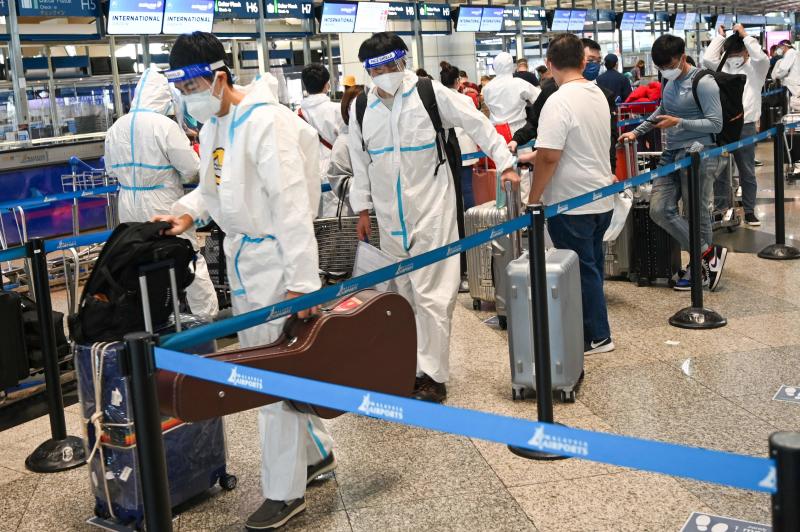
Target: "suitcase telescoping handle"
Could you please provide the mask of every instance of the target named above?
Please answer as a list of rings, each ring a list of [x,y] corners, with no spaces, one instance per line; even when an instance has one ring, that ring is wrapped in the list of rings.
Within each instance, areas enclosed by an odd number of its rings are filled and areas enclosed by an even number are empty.
[[[173,261],[169,260],[147,265],[140,267],[139,283],[141,295],[141,299],[146,332],[153,334],[154,330],[150,306],[147,281],[147,276],[149,272],[160,270],[168,268],[175,325],[176,332],[182,332],[182,327],[176,277]]]
[[[519,193],[514,191],[512,183],[508,181],[504,183],[504,190],[506,199],[507,211],[507,218],[509,221],[515,219],[520,216],[521,205],[520,204],[520,197]],[[509,236],[511,243],[512,256],[517,259],[521,254],[521,237],[519,231],[514,231]]]
[[[635,146],[635,141],[625,138],[622,145],[625,159],[626,177],[624,178],[629,179],[637,174],[637,157],[633,153]]]

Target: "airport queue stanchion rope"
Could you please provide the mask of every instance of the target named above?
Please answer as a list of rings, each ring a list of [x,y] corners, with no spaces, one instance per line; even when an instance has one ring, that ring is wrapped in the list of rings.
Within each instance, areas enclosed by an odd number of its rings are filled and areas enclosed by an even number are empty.
[[[29,470],[39,473],[48,473],[64,471],[81,466],[86,462],[85,448],[81,438],[67,434],[55,332],[52,314],[52,307],[44,241],[40,237],[26,242],[26,252],[31,264],[31,278],[36,300],[37,317],[41,333],[41,347],[44,369],[48,410],[51,433],[51,438],[39,445],[25,460],[25,465]]]
[[[531,225],[528,232],[531,293],[531,307],[533,322],[533,344],[538,422],[554,423],[553,410],[550,349],[549,334],[545,238],[545,207],[541,203],[527,207],[527,211],[531,218]],[[511,452],[519,456],[536,460],[558,460],[568,458],[567,456],[541,451],[517,447],[509,445]]]
[[[700,226],[699,222],[701,198],[700,175],[700,165],[701,157],[699,152],[690,152],[691,164],[688,169],[689,193],[688,203],[689,211],[691,298],[691,306],[681,309],[668,320],[671,325],[679,328],[692,329],[710,329],[722,327],[727,324],[727,320],[718,313],[704,307],[703,294],[703,286],[701,268],[700,235]],[[704,206],[703,216],[708,216]]]
[[[783,431],[771,434],[769,440],[769,456],[776,461],[776,492],[771,495],[772,524],[774,532],[787,532],[800,530],[800,433]]]
[[[156,383],[155,378],[157,369],[155,361],[153,336],[148,333],[140,332],[128,334],[124,338],[126,346],[125,371],[130,380],[137,457],[139,466],[146,530],[150,531],[165,532],[173,531],[169,488]]]
[[[800,258],[800,250],[792,246],[786,245],[785,232],[784,185],[785,180],[784,169],[784,141],[785,125],[782,121],[776,124],[777,132],[774,138],[774,164],[774,194],[775,216],[775,243],[766,247],[758,253],[758,257],[765,259],[778,260],[788,260]]]

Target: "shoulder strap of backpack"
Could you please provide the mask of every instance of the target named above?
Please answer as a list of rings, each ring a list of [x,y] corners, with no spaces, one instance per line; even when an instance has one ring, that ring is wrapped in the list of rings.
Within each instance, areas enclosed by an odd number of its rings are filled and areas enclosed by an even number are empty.
[[[332,150],[333,147],[332,144],[322,137],[322,136],[318,131],[318,138],[320,143],[329,150]],[[304,115],[301,108],[298,107],[297,114],[301,119],[310,124],[307,119]]]
[[[433,87],[432,79],[420,77],[417,83],[417,90],[424,107],[430,118],[436,134],[436,144],[438,161],[433,175],[437,175],[439,167],[447,160],[445,148],[446,139],[440,115],[438,109],[438,105]]]
[[[363,91],[356,97],[355,109],[357,122],[361,131],[362,141],[362,149],[366,152],[366,147],[365,143],[363,139],[363,122],[366,109],[367,105],[367,91]]]
[[[710,75],[713,77],[712,71],[705,69],[698,72],[695,76],[692,82],[692,91],[693,97],[698,108],[704,116],[704,112],[698,95],[698,86],[701,79],[706,76]]]

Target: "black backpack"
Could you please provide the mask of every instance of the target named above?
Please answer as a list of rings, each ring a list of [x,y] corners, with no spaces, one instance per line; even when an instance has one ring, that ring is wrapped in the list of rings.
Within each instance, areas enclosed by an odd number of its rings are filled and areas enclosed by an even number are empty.
[[[29,297],[22,295],[20,300],[26,345],[30,369],[41,370],[44,365],[43,347],[42,343],[43,331],[39,320],[37,303]],[[70,353],[69,343],[64,332],[64,314],[56,311],[51,311],[55,334],[57,357],[60,361]]]
[[[461,180],[461,152],[454,129],[444,130],[439,111],[431,78],[420,77],[416,85],[419,96],[436,132],[437,164],[433,175],[437,175],[439,167],[446,162],[449,164],[456,194],[456,207],[459,238],[464,238],[465,234],[464,227],[464,213]],[[363,122],[367,104],[367,92],[362,92],[357,97],[355,107],[357,121],[363,136]],[[466,255],[461,253],[462,273],[466,273]],[[367,150],[362,137],[362,149]]]
[[[698,83],[705,76],[712,76],[719,88],[723,122],[723,128],[721,132],[714,136],[716,143],[721,146],[740,140],[744,121],[743,95],[747,79],[745,75],[739,74],[729,74],[721,71],[728,57],[727,51],[721,59],[716,71],[708,70],[702,70],[694,77],[692,89],[695,102],[702,113],[702,107],[697,92]]]
[[[145,328],[139,283],[140,268],[163,263],[164,268],[147,276],[148,297],[153,326],[157,328],[166,322],[173,310],[172,297],[180,297],[195,277],[189,264],[195,261],[195,253],[191,243],[183,238],[161,235],[162,231],[171,227],[167,222],[147,222],[143,223],[122,223],[114,231],[102,250],[82,294],[78,313],[69,320],[70,333],[73,340],[82,344],[104,341],[119,341],[127,333],[141,331]],[[174,268],[178,293],[172,295],[167,267]]]

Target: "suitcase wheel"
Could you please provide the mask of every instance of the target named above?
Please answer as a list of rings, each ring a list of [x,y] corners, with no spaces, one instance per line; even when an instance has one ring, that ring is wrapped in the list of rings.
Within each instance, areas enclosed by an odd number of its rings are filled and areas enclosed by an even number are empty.
[[[477,311],[481,309],[481,300],[479,299],[473,299],[473,310],[475,310]]]
[[[230,491],[236,488],[238,481],[237,476],[228,474],[222,474],[219,479],[219,484],[224,491]]]
[[[573,390],[570,391],[560,390],[559,394],[561,402],[568,403],[576,403],[576,392]]]
[[[523,400],[524,398],[525,390],[526,389],[522,388],[518,390],[516,388],[512,388],[512,400],[515,401],[519,399],[519,400]]]
[[[650,286],[650,281],[648,278],[640,276],[637,280],[636,284],[640,287]]]
[[[95,516],[100,518],[102,519],[106,519],[110,518],[110,514],[98,504],[96,504],[94,508],[94,512]]]
[[[499,316],[498,314],[498,324],[501,330],[507,330],[507,316]]]

